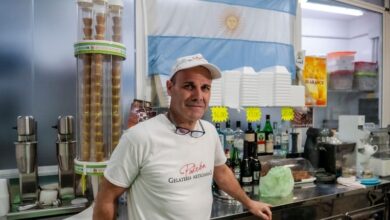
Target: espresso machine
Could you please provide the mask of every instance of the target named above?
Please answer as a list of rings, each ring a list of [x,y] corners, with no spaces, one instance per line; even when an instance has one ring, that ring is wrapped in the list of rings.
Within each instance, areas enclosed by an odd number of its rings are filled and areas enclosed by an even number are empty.
[[[73,116],[59,116],[58,118],[57,125],[52,127],[57,129],[58,133],[57,136],[56,149],[58,164],[59,188],[60,199],[70,199],[75,197],[75,185],[74,162],[76,146],[76,142],[74,136],[74,120]]]
[[[19,173],[20,199],[22,204],[27,203],[33,203],[37,201],[39,193],[38,186],[38,180],[37,157],[37,137],[36,133],[37,129],[37,124],[32,116],[17,116],[17,125],[16,129],[18,134],[17,141],[13,143],[15,144],[16,160]]]
[[[383,177],[386,176],[390,176],[390,126],[389,126],[385,128],[379,128],[372,130],[370,134],[369,142],[372,146],[376,146],[379,148],[378,149],[369,162],[369,165],[372,169],[375,175]]]

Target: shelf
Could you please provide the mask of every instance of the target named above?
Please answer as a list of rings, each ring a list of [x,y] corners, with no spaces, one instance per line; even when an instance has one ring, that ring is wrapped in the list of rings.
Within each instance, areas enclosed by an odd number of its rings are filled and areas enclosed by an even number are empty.
[[[374,93],[377,91],[363,91],[355,89],[344,90],[340,90],[328,89],[328,92],[331,93]]]

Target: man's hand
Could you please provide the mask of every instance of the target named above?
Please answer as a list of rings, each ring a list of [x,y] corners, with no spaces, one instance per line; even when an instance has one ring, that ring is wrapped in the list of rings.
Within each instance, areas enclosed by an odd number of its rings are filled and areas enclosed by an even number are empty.
[[[271,208],[270,210],[271,205],[257,201],[251,200],[247,206],[248,210],[254,215],[260,217],[261,219],[268,220],[272,220],[272,215]]]
[[[232,171],[224,164],[219,166],[214,167],[214,179],[218,186],[218,187],[243,204],[252,214],[261,218],[265,220],[271,220],[272,216],[271,209],[270,210],[271,205],[264,203],[252,200],[247,196],[236,179]]]

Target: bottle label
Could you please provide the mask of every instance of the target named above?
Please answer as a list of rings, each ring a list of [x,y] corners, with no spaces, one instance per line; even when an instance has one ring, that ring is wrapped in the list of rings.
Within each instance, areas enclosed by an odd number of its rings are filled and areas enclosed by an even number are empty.
[[[276,135],[275,138],[275,144],[278,145],[281,143],[281,136],[280,135]]]
[[[267,142],[269,140],[273,140],[274,138],[274,136],[271,132],[269,135],[268,133],[268,137]]]
[[[225,139],[226,137],[226,144],[228,145],[232,145],[234,142],[234,135],[226,135]]]
[[[274,148],[273,141],[267,141],[266,144],[266,152],[269,153],[273,153]]]
[[[243,149],[244,141],[241,139],[235,139],[234,142],[234,147],[240,150],[241,152]]]
[[[243,186],[243,190],[248,194],[250,194],[252,191],[252,186],[248,185],[250,186]]]
[[[257,145],[257,153],[264,153],[265,151],[265,144],[263,143],[261,143]]]
[[[265,141],[265,133],[264,132],[260,132],[258,133],[257,134],[257,142],[261,141]]]
[[[260,172],[258,171],[254,171],[253,174],[253,180],[256,180],[254,181],[259,180],[260,176]]]
[[[245,183],[251,183],[252,181],[252,176],[248,177],[242,177],[242,182]]]
[[[235,177],[238,181],[240,178],[240,169],[239,168],[235,168],[234,171]]]
[[[255,134],[253,133],[248,133],[250,134],[245,134],[245,140],[249,142],[255,142]]]

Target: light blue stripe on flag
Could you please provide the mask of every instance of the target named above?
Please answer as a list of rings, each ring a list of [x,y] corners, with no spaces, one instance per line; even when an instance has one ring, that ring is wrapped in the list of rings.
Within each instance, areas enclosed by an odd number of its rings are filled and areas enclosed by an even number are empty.
[[[253,41],[207,38],[187,37],[148,36],[148,44],[149,74],[160,74],[169,75],[172,66],[175,62],[176,58],[197,53],[202,53],[205,58],[210,62],[217,65],[222,70],[229,70],[245,66],[251,66],[257,71],[269,66],[280,65],[285,66],[292,74],[292,78],[295,79],[295,72],[294,51],[292,45],[276,43]]]
[[[244,6],[248,7],[265,9],[283,12],[288,13],[296,16],[296,12],[297,0],[201,0],[204,1],[222,3],[231,5]]]

